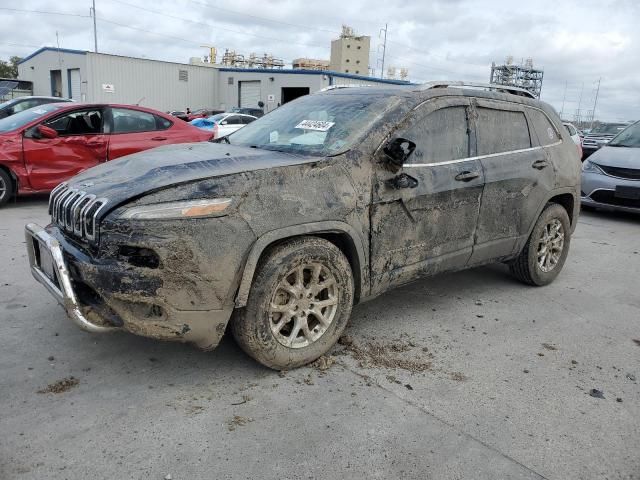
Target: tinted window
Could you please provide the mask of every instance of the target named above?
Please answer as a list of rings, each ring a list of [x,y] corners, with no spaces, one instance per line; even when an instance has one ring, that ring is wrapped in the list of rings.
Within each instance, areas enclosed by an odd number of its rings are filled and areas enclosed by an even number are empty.
[[[243,124],[248,124],[254,121],[256,119],[249,116],[245,116],[241,118]]]
[[[103,116],[101,110],[85,110],[83,111],[75,111],[61,116],[47,122],[44,124],[57,131],[60,136],[98,134],[103,132]]]
[[[156,124],[158,130],[162,130],[170,128],[173,124],[170,120],[164,118],[159,116],[155,116]]]
[[[478,155],[484,155],[511,151],[523,149],[531,147],[530,135],[525,115],[521,112],[492,109],[486,108],[477,108],[478,116],[477,124],[478,134]]]
[[[555,143],[560,140],[560,138],[556,130],[545,114],[538,110],[528,109],[528,114],[531,119],[541,145],[549,145]]]
[[[225,119],[226,123],[230,125],[238,125],[243,123],[241,117],[234,115],[235,116],[230,116]]]
[[[113,133],[130,133],[150,131],[156,130],[156,116],[150,113],[135,110],[119,108],[112,108],[113,122]]]
[[[469,157],[469,139],[466,109],[463,105],[436,110],[425,117],[415,119],[407,131],[401,135],[416,143],[416,149],[410,158],[410,163],[432,163],[460,159]]]
[[[640,122],[638,122],[628,127],[614,138],[608,145],[615,147],[627,147],[640,148]]]

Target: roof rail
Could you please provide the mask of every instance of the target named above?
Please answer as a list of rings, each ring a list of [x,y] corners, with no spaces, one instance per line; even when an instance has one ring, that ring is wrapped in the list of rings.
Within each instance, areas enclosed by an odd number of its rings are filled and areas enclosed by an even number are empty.
[[[341,84],[337,85],[330,85],[319,90],[318,93],[332,90],[336,89],[349,88],[370,87],[368,85],[348,84]]]
[[[426,90],[434,88],[463,88],[467,87],[472,88],[483,89],[493,91],[497,91],[536,99],[534,94],[525,88],[498,84],[484,83],[460,81],[431,81],[420,85],[420,90]]]

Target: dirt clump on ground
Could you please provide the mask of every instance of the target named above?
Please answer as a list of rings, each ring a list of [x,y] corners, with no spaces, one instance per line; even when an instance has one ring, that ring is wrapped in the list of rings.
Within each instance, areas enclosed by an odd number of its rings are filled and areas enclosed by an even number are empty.
[[[462,382],[466,381],[468,378],[467,376],[460,372],[451,372],[449,375],[452,380]]]
[[[63,393],[78,385],[80,381],[76,378],[70,375],[70,377],[59,380],[49,385],[43,389],[37,391],[37,393],[42,394],[52,393],[57,394]]]
[[[551,351],[555,351],[558,350],[557,346],[554,345],[549,343],[542,343],[542,346],[546,349]]]
[[[323,355],[317,359],[310,365],[314,368],[321,371],[325,371],[329,369],[336,361],[334,356],[330,355]]]
[[[228,429],[229,431],[233,431],[239,426],[244,426],[251,422],[253,422],[253,419],[249,417],[234,415],[232,419],[228,421]]]
[[[374,368],[378,367],[392,369],[400,369],[412,372],[422,372],[431,369],[432,365],[431,361],[427,361],[419,358],[407,358],[401,354],[405,354],[413,348],[413,343],[394,342],[389,344],[385,344],[376,342],[368,342],[361,346],[352,341],[347,343],[339,342],[345,346],[344,351],[357,361],[360,367],[365,368]]]

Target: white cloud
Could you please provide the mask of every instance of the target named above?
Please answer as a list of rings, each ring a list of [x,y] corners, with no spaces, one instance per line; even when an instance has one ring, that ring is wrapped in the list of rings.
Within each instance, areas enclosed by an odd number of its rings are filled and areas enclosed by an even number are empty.
[[[207,54],[201,45],[209,44],[243,53],[270,53],[287,61],[303,56],[328,59],[331,39],[336,37],[343,22],[355,27],[358,33],[372,35],[371,67],[377,67],[379,31],[387,21],[389,28],[386,66],[408,67],[411,79],[418,81],[449,78],[487,81],[492,61],[501,62],[509,54],[517,60],[532,57],[536,66],[544,67],[543,99],[560,109],[566,84],[565,112],[574,113],[582,90],[582,113],[592,108],[597,79],[602,78],[597,116],[606,120],[640,118],[640,68],[639,32],[640,2],[633,0],[575,0],[571,1],[541,0],[515,4],[510,0],[476,1],[470,0],[394,1],[366,0],[310,2],[299,0],[272,0],[257,2],[253,0],[157,0],[151,3],[140,0],[97,0],[99,39],[99,50],[111,53],[186,62],[191,57]],[[93,49],[92,20],[87,18],[0,11],[4,43],[0,43],[0,57],[30,54],[36,46],[55,45],[57,31],[62,48]],[[24,0],[11,8],[56,11],[88,16],[90,0],[68,0],[57,4],[40,0]]]

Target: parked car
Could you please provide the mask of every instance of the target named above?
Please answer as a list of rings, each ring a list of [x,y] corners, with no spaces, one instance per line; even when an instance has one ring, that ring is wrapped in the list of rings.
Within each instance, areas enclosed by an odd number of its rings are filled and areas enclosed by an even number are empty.
[[[216,114],[205,119],[196,119],[190,122],[192,125],[201,129],[213,132],[213,138],[219,138],[230,134],[256,120],[256,117],[249,115],[226,113]]]
[[[18,97],[0,104],[0,119],[10,116],[33,107],[50,103],[70,102],[73,100],[57,97],[35,96],[24,96],[22,97]]]
[[[580,136],[580,132],[573,124],[566,122],[562,123],[566,129],[569,133],[572,140],[577,146],[580,157],[582,157],[582,137]]]
[[[626,123],[603,123],[592,129],[584,138],[582,143],[583,157],[583,161],[597,150],[608,142],[630,124]]]
[[[611,210],[617,210],[640,213],[640,122],[636,122],[625,129],[604,146],[584,161],[582,171],[582,183],[581,202],[584,207],[596,207]]]
[[[564,265],[579,211],[580,160],[573,143],[553,108],[539,101],[514,95],[460,87],[442,87],[422,87],[337,89],[298,98],[215,143],[170,146],[135,154],[91,169],[60,185],[50,196],[51,224],[45,228],[32,224],[26,225],[27,249],[33,274],[65,307],[71,319],[84,330],[99,332],[119,329],[154,338],[190,342],[206,350],[216,347],[228,325],[235,339],[246,352],[268,367],[282,370],[306,364],[326,353],[343,333],[353,305],[423,276],[496,262],[506,262],[514,276],[530,286],[552,283]]]
[[[235,113],[239,113],[253,116],[258,118],[263,117],[264,113],[263,109],[259,108],[234,107],[230,111],[230,112]]]
[[[216,114],[223,113],[223,110],[219,110],[206,108],[201,108],[186,114],[186,118],[183,118],[185,121],[190,122],[195,119],[200,118],[207,118],[211,116]]]
[[[7,202],[12,195],[51,191],[55,186],[81,171],[100,163],[133,153],[167,144],[207,141],[212,135],[160,112],[138,106],[95,104],[79,104],[75,103],[51,103],[32,108],[0,120],[0,206]]]

